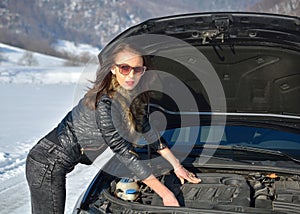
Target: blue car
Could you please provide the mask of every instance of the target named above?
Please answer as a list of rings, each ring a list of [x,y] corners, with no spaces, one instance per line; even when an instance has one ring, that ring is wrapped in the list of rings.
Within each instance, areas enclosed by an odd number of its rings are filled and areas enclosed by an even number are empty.
[[[160,160],[158,155],[150,151],[147,144],[142,140],[135,146],[142,159],[150,166],[161,182],[173,191],[181,207],[164,207],[161,198],[151,189],[137,180],[116,157],[112,157],[101,169],[78,200],[74,210],[76,214],[95,213],[124,213],[128,214],[145,213],[206,213],[300,213],[300,18],[275,14],[231,12],[185,14],[151,19],[130,28],[121,33],[104,48],[109,48],[114,41],[132,39],[144,47],[152,66],[151,70],[157,75],[151,89],[153,91],[149,108],[152,124],[167,141],[169,147],[181,161],[184,167],[201,178],[202,182],[197,184],[187,182],[182,185],[166,161]]]

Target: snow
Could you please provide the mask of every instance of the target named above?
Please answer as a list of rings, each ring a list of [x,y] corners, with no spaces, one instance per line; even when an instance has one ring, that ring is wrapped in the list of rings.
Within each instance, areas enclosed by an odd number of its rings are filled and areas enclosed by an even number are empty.
[[[99,49],[88,44],[76,44],[73,42],[68,41],[64,40],[58,40],[56,44],[54,46],[55,49],[61,52],[66,52],[72,55],[74,55],[81,56],[79,55],[90,53],[90,54],[97,53],[100,51]]]
[[[36,53],[32,53],[39,65],[33,66],[21,66],[17,63],[26,51],[0,43],[0,50],[1,58],[5,60],[0,61],[0,97],[1,101],[0,110],[0,185],[0,201],[1,213],[21,213],[26,214],[30,213],[30,197],[25,175],[25,161],[29,150],[38,140],[54,128],[77,102],[84,93],[85,83],[93,78],[91,70],[95,71],[95,64],[78,67],[64,67],[65,60]],[[78,198],[88,185],[99,169],[99,165],[103,164],[110,158],[111,154],[109,152],[99,159],[104,158],[105,160],[91,166],[79,165],[67,176],[67,192],[66,209],[65,213],[71,213],[74,206]],[[86,72],[88,69],[90,73]]]
[[[3,56],[4,59],[1,63],[1,67],[4,66],[15,66],[19,64],[19,61],[26,52],[30,52],[31,51],[26,51],[22,49],[4,44],[0,43],[0,52]],[[66,60],[38,53],[31,52],[33,55],[37,60],[39,65],[43,67],[47,66],[56,67],[62,67]],[[48,63],[51,62],[51,65]]]

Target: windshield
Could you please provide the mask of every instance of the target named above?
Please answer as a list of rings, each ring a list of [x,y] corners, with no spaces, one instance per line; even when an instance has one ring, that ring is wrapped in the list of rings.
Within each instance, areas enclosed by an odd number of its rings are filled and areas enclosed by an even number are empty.
[[[179,142],[183,145],[185,144],[189,145],[193,143],[197,146],[207,145],[212,143],[216,146],[216,143],[221,146],[236,146],[251,147],[272,150],[279,151],[285,154],[287,154],[300,160],[300,135],[288,132],[266,128],[262,128],[247,126],[230,126],[228,125],[224,127],[218,126],[198,126],[184,127],[167,130],[163,133],[163,136],[171,146]],[[214,133],[220,133],[221,130],[223,134],[217,134],[214,140]]]

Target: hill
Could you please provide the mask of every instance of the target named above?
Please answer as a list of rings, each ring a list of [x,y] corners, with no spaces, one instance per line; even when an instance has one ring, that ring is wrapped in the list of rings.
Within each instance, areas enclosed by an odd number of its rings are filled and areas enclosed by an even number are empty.
[[[10,0],[2,0],[0,3],[0,42],[35,51],[66,58],[70,57],[68,54],[59,52],[53,47],[58,41],[63,40],[70,41],[81,44],[88,44],[96,47],[100,49],[117,34],[129,27],[150,18],[183,13],[224,10],[225,11],[234,10],[238,11],[254,5],[259,0],[223,0],[209,1],[187,0],[93,0],[86,1],[82,0],[32,0],[28,1]]]
[[[82,0],[32,0],[28,1],[10,0],[2,0],[0,3],[0,42],[23,48],[29,50],[69,59],[78,58],[78,53],[67,50],[56,49],[57,45],[64,41],[69,41],[79,45],[82,44],[93,46],[100,49],[115,36],[127,28],[150,18],[185,13],[215,11],[249,11],[275,13],[287,14],[296,16],[300,14],[300,0],[218,0],[210,1],[188,0],[93,0],[86,1]],[[82,62],[87,59],[83,57]]]

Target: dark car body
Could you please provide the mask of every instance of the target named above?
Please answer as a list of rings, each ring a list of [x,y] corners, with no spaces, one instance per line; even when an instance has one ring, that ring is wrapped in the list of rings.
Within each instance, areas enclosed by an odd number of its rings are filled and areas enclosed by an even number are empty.
[[[163,35],[183,41],[201,52],[216,73],[217,78],[216,85],[208,84],[203,80],[199,80],[196,74],[189,69],[189,65],[202,60],[192,54],[183,45],[171,46],[158,40],[156,44],[151,44],[153,49],[164,55],[154,54],[152,61],[156,68],[174,76],[184,83],[193,97],[195,105],[178,106],[171,96],[158,92],[153,96],[150,107],[151,112],[157,112],[165,118],[166,124],[161,133],[175,153],[181,160],[184,167],[193,172],[203,180],[198,184],[185,183],[181,185],[172,170],[164,171],[165,163],[150,163],[160,180],[174,192],[181,206],[177,207],[163,207],[160,197],[140,182],[136,199],[130,201],[120,198],[116,193],[117,185],[123,175],[131,176],[122,165],[114,156],[99,172],[77,203],[73,213],[300,213],[300,18],[280,15],[256,13],[210,13],[188,14],[152,19],[127,29],[112,41],[143,35]],[[169,77],[161,75],[160,80],[171,91],[178,91],[178,85],[169,84]],[[137,150],[142,157],[149,157],[149,152],[142,142]],[[209,75],[202,67],[201,76]],[[163,56],[172,55],[172,59]],[[150,154],[154,157],[158,154]],[[160,123],[158,118],[156,124]]]

